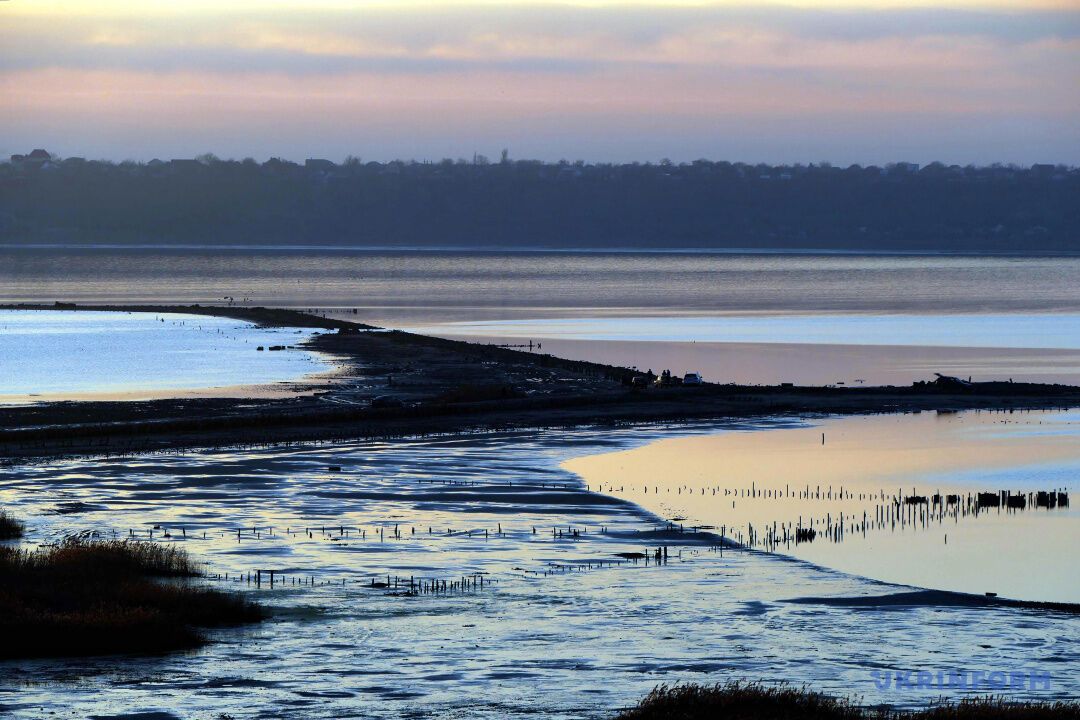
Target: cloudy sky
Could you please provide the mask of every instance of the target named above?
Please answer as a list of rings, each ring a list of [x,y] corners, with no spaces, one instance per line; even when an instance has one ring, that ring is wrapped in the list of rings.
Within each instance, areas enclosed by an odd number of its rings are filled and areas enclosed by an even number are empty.
[[[192,0],[99,1],[0,0],[0,155],[44,147],[65,156],[123,159],[189,157],[208,151],[226,157],[435,159],[510,151],[511,157],[603,161],[706,158],[774,162],[1061,162],[1080,164],[1080,0],[844,0],[774,4],[729,1],[519,2]]]

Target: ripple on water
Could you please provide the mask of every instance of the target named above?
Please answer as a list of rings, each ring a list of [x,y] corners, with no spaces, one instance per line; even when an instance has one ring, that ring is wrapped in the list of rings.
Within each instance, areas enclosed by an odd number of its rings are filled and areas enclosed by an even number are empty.
[[[33,543],[87,528],[145,535],[157,525],[231,581],[218,585],[248,592],[235,574],[273,563],[277,570],[331,584],[249,591],[272,609],[272,620],[254,628],[212,631],[213,644],[199,651],[133,662],[123,658],[7,663],[0,674],[0,700],[15,717],[33,717],[42,707],[89,716],[163,707],[184,717],[226,712],[238,716],[288,707],[291,718],[423,716],[465,706],[472,717],[535,716],[539,707],[550,717],[607,717],[663,681],[747,679],[785,681],[904,706],[939,696],[940,690],[881,691],[874,684],[871,670],[1036,668],[1050,671],[1054,682],[1035,697],[1063,697],[1080,692],[1080,633],[1073,618],[1012,610],[914,607],[894,611],[786,604],[788,598],[874,595],[896,588],[780,557],[728,550],[721,554],[699,540],[670,541],[675,552],[667,565],[630,563],[599,569],[596,561],[655,546],[655,519],[627,502],[586,493],[580,480],[558,464],[589,449],[581,435],[554,431],[463,439],[344,444],[332,448],[271,450],[248,454],[206,452],[141,458],[133,462],[69,461],[10,469],[0,479],[0,503],[28,519]],[[388,574],[453,579],[482,572],[488,580],[483,592],[402,597],[368,585]],[[664,435],[664,431],[606,430],[596,435],[605,448],[635,444]],[[80,514],[53,515],[56,477],[62,477],[67,501],[90,506]],[[322,472],[331,460],[345,467],[341,473]],[[592,569],[564,569],[591,562]]]

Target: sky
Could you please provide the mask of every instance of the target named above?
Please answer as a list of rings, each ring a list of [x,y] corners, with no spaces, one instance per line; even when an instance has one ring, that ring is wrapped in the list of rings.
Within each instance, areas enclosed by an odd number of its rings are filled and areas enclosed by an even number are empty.
[[[770,163],[1000,162],[1080,164],[1080,0],[847,0],[768,3],[644,0],[617,2],[358,1],[204,0],[0,0],[0,157],[42,146],[58,155],[118,160],[187,157],[210,151],[223,158],[343,158],[351,154],[365,160],[471,158],[474,153],[549,160],[626,161],[710,159]]]

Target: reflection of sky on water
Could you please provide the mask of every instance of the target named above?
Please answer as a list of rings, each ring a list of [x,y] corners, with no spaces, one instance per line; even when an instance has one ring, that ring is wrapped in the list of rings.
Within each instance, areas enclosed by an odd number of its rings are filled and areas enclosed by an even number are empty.
[[[410,327],[455,321],[579,317],[703,316],[713,314],[900,313],[923,314],[1080,312],[1080,257],[1000,257],[618,252],[383,251],[357,248],[180,247],[0,247],[0,301],[13,302],[216,303],[227,294],[255,305],[340,309],[349,320],[355,307],[363,321],[391,327]]]
[[[1001,490],[1029,492],[1064,488],[1073,490],[1073,506],[1067,509],[988,512],[975,518],[932,520],[927,527],[896,526],[861,534],[849,531],[840,545],[821,540],[791,548],[791,554],[834,568],[886,581],[978,593],[989,591],[1020,599],[1080,602],[1080,565],[1074,552],[1080,543],[1080,512],[1075,503],[1075,478],[1080,475],[1080,412],[967,412],[954,414],[928,413],[828,419],[806,427],[670,439],[632,450],[570,460],[565,466],[616,497],[629,499],[664,517],[688,517],[687,523],[727,526],[732,534],[752,524],[759,534],[774,523],[835,523],[842,512],[847,524],[877,517],[878,495],[926,495]],[[749,489],[784,493],[781,498],[745,496]],[[832,499],[800,499],[797,493],[819,491]],[[837,500],[840,489],[855,496]]]
[[[0,401],[22,399],[32,395],[61,399],[97,394],[117,396],[218,387],[265,384],[296,380],[307,374],[327,370],[328,366],[311,353],[295,350],[258,352],[258,346],[295,345],[311,335],[311,331],[283,328],[263,328],[237,320],[197,315],[76,311],[22,311],[0,310]]]
[[[336,583],[311,589],[278,588],[257,595],[276,609],[274,620],[257,628],[214,633],[217,643],[196,653],[141,660],[111,659],[13,663],[0,668],[0,703],[12,706],[13,717],[35,717],[43,706],[84,715],[171,709],[182,717],[224,712],[243,718],[256,709],[300,718],[393,717],[468,708],[469,717],[531,717],[542,707],[547,717],[606,718],[662,681],[718,681],[741,678],[792,682],[838,693],[862,694],[868,702],[919,703],[941,692],[877,690],[871,670],[961,669],[1050,671],[1054,682],[1039,697],[1075,695],[1080,688],[1077,629],[1072,618],[1018,611],[933,608],[879,611],[784,603],[791,597],[883,594],[895,588],[776,556],[727,550],[722,555],[696,543],[671,541],[672,563],[666,567],[627,566],[544,576],[550,565],[613,559],[616,552],[645,550],[656,519],[621,501],[585,491],[579,478],[559,466],[569,458],[619,450],[666,437],[692,435],[707,441],[716,425],[666,428],[506,434],[379,443],[342,443],[316,448],[191,453],[118,460],[68,461],[6,469],[0,480],[0,503],[29,521],[32,542],[83,529],[145,531],[159,524],[218,572],[271,567]],[[449,579],[484,571],[495,584],[482,593],[468,596],[400,598],[361,587],[372,577],[388,573]],[[297,531],[326,524],[365,528],[367,541]],[[275,536],[237,539],[236,528],[274,525]],[[588,528],[577,540],[551,538],[552,526]],[[373,535],[398,525],[404,537],[380,542]],[[792,422],[761,421],[732,428],[792,427]],[[86,503],[79,513],[55,514],[75,503]],[[461,532],[489,529],[489,538]]]
[[[544,350],[564,357],[646,368],[698,371],[719,382],[824,384],[865,380],[867,384],[907,384],[939,372],[977,378],[1080,383],[1080,350],[1004,350],[999,348],[1080,347],[1077,314],[1080,310],[1080,258],[613,252],[394,251],[348,248],[60,247],[0,249],[0,300],[17,302],[216,303],[226,294],[256,305],[316,308],[345,319],[448,335],[458,333],[486,343],[544,339]],[[748,343],[707,343],[722,330],[727,337],[758,338]],[[933,341],[948,348],[897,347],[896,343]],[[586,336],[644,338],[626,342],[580,339]],[[999,350],[955,348],[970,343]],[[546,319],[578,318],[565,326]],[[481,324],[514,319],[520,324]],[[1023,318],[1044,315],[1032,325]]]
[[[933,347],[1080,349],[1080,314],[907,315],[882,314],[864,315],[825,315],[800,315],[578,318],[457,322],[417,328],[420,333],[531,338],[549,338],[612,341],[770,343],[844,345],[879,345]]]
[[[907,385],[916,380],[932,379],[935,372],[973,378],[978,381],[1014,379],[1025,382],[1080,384],[1080,314],[886,314],[880,311],[865,314],[695,315],[616,317],[599,314],[591,317],[482,320],[420,325],[418,332],[484,343],[511,344],[534,341],[542,343],[541,351],[563,357],[656,370],[668,368],[679,374],[689,371],[701,372],[708,381],[759,384],[793,382],[798,384]]]

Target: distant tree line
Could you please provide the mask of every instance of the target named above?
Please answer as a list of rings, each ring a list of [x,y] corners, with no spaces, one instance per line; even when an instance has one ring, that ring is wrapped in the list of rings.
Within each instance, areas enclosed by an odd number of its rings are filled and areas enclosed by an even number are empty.
[[[41,150],[0,163],[0,242],[152,243],[599,248],[770,248],[892,251],[995,252],[1080,251],[1080,169],[1058,165],[962,167],[941,164],[838,167],[826,164],[772,166],[710,161],[615,164],[560,163],[476,157],[469,161],[413,162],[309,161],[225,161],[208,154],[195,159],[118,163],[56,158]]]

